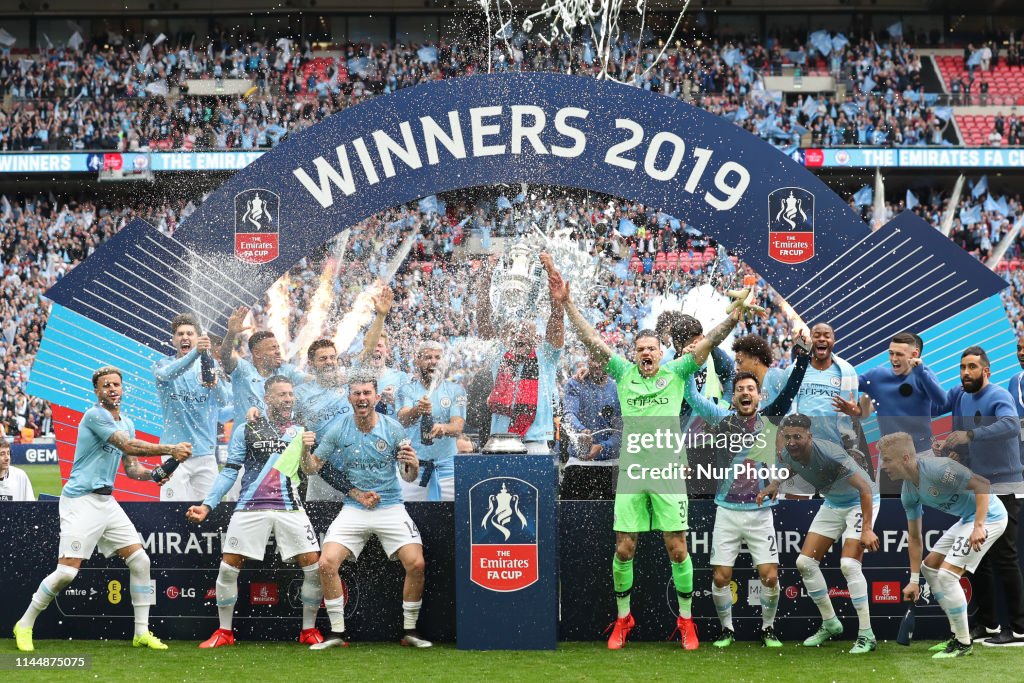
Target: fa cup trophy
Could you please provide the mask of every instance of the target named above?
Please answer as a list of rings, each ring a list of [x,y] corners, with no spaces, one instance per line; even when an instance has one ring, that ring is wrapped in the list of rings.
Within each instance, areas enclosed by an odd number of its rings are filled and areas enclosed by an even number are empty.
[[[526,243],[519,242],[509,245],[496,267],[492,278],[490,293],[493,315],[495,319],[507,324],[516,321],[533,320],[542,312],[543,304],[542,299],[547,290],[544,286],[545,274],[539,258],[539,250]]]

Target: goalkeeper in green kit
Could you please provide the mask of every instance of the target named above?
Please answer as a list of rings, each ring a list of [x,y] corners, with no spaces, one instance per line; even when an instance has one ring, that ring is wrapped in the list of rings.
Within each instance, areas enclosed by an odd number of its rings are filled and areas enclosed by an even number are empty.
[[[661,366],[661,342],[653,330],[639,331],[634,342],[634,363],[614,354],[571,301],[568,282],[563,282],[552,293],[552,299],[563,305],[581,340],[595,360],[607,362],[607,372],[616,382],[624,425],[614,512],[616,551],[612,561],[613,581],[617,605],[617,615],[608,644],[609,649],[622,649],[635,622],[630,611],[630,594],[633,582],[633,561],[639,532],[662,531],[671,563],[680,612],[676,627],[681,634],[683,649],[696,650],[699,644],[691,612],[693,585],[693,569],[686,542],[688,503],[685,478],[686,454],[679,419],[681,405],[689,378],[705,363],[711,351],[725,339],[746,312],[762,310],[752,305],[753,291],[743,290],[728,293],[735,300],[728,308],[729,317],[712,330],[682,357]]]

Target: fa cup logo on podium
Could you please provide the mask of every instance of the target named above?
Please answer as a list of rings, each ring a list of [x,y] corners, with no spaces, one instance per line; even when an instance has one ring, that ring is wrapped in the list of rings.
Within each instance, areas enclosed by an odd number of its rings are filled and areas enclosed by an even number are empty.
[[[503,482],[499,493],[489,496],[489,508],[481,524],[482,528],[486,528],[489,520],[494,528],[500,531],[507,541],[512,533],[508,530],[508,525],[514,514],[521,523],[521,528],[525,529],[527,525],[526,519],[519,509],[519,496],[510,494]]]

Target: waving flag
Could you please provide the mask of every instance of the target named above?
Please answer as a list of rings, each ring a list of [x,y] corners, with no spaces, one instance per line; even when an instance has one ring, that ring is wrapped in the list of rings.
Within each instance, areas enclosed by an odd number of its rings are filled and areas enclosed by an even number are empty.
[[[983,175],[971,192],[972,198],[978,198],[988,190],[988,184],[987,175]]]
[[[819,30],[810,34],[809,38],[809,42],[822,56],[826,56],[833,50],[833,44],[828,32],[824,30]]]
[[[871,187],[867,185],[865,185],[853,195],[853,200],[857,206],[869,206],[873,201],[873,191]]]
[[[905,205],[906,209],[910,210],[920,205],[920,203],[916,195],[909,189],[906,190]]]
[[[981,206],[976,204],[975,206],[962,208],[959,215],[961,223],[964,225],[972,225],[981,221]]]

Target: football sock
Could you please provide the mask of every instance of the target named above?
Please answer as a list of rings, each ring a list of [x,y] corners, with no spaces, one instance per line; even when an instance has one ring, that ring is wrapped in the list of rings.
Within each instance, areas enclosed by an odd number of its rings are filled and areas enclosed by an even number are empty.
[[[422,604],[422,600],[413,602],[403,601],[402,605],[403,609],[403,614],[404,630],[410,630],[415,629],[417,624],[418,619]]]
[[[144,635],[150,630],[148,625],[150,608],[154,597],[154,590],[150,581],[150,559],[144,550],[140,548],[129,556],[125,561],[130,573],[130,590],[134,614],[135,635]]]
[[[300,591],[302,606],[302,629],[306,630],[315,627],[316,619],[322,597],[321,585],[319,575],[319,563],[315,562],[302,568],[303,574],[303,581]]]
[[[37,589],[32,596],[28,608],[18,623],[24,627],[32,628],[38,616],[47,608],[54,598],[72,582],[78,573],[78,569],[64,565],[57,565],[56,569],[42,580]]]
[[[829,597],[827,586],[818,561],[801,553],[796,560],[796,566],[802,578],[806,590],[818,608],[824,622],[835,618],[835,613]]]
[[[760,594],[760,603],[762,611],[762,627],[765,628],[772,626],[778,609],[780,594],[780,588],[778,584],[772,586],[768,586],[762,583]]]
[[[332,633],[341,634],[345,632],[344,607],[344,596],[336,598],[323,600],[330,622]]]
[[[723,628],[733,630],[732,611],[732,590],[730,584],[722,587],[713,584],[712,589],[712,598],[720,621]]]
[[[841,569],[845,577],[853,606],[858,616],[860,631],[871,632],[870,611],[869,609],[867,583],[862,570],[862,563],[850,557],[842,557],[841,562]]]
[[[941,606],[946,613],[952,630],[957,640],[964,644],[970,644],[971,640],[969,631],[967,611],[967,600],[958,575],[948,569],[940,568],[937,572],[937,583],[941,588],[941,595],[935,594]]]
[[[613,583],[617,607],[617,614],[618,618],[623,618],[629,615],[630,611],[630,594],[633,583],[633,559],[626,561],[620,560],[618,556],[614,554],[612,563]]]
[[[237,598],[237,581],[240,570],[222,561],[220,565],[215,587],[216,598],[218,609],[220,628],[226,630],[231,630],[234,609]]]
[[[693,569],[692,560],[689,554],[682,562],[672,562],[672,572],[674,584],[677,594],[680,616],[687,619],[691,618],[691,608],[693,589]]]

